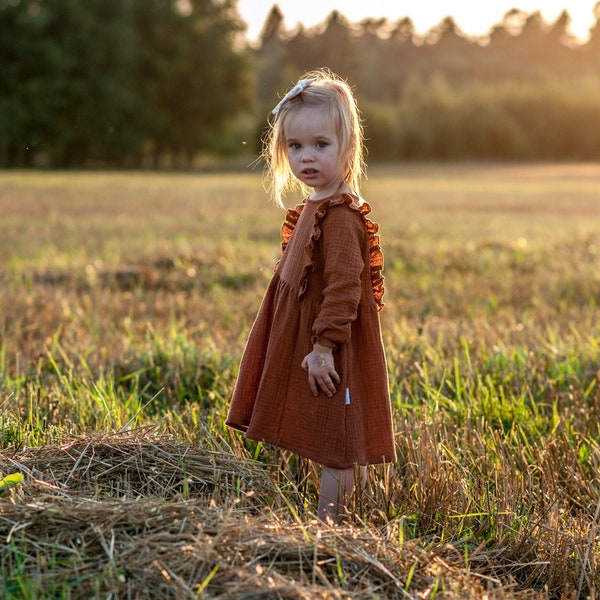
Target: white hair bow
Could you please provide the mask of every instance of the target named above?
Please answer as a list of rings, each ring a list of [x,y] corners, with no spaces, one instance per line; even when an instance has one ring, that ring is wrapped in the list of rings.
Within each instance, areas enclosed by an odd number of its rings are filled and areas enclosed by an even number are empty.
[[[293,98],[299,95],[312,83],[317,80],[315,78],[305,79],[299,80],[293,88],[287,92],[281,100],[275,107],[272,111],[272,114],[277,115],[282,106],[288,101]]]

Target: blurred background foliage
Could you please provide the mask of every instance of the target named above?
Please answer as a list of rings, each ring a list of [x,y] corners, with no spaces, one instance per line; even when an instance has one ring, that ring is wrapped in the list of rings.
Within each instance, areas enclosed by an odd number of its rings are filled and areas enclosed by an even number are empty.
[[[546,23],[539,12],[529,14],[514,8],[482,38],[473,39],[462,32],[450,16],[422,36],[417,34],[411,20],[368,19],[353,24],[336,10],[319,27],[285,30],[283,13],[275,4],[265,22],[259,40],[249,42],[234,0],[0,0],[0,167],[46,167],[191,168],[210,157],[256,154],[269,111],[290,85],[306,70],[326,66],[348,80],[356,91],[363,113],[370,159],[382,161],[409,160],[498,159],[596,160],[600,158],[600,1],[595,8],[595,22],[586,41],[576,40],[569,33],[570,16],[565,10],[554,23]]]

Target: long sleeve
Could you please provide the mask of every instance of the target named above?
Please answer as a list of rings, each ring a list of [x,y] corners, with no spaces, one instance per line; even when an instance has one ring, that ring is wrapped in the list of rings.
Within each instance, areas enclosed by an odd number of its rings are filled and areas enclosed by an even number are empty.
[[[321,241],[324,285],[322,293],[322,301],[318,315],[314,322],[312,330],[312,341],[330,347],[346,343],[350,340],[351,323],[357,318],[357,310],[361,297],[361,275],[365,267],[363,256],[363,249],[366,242],[366,230],[362,219],[359,214],[345,205],[330,208],[322,224],[322,237]]]

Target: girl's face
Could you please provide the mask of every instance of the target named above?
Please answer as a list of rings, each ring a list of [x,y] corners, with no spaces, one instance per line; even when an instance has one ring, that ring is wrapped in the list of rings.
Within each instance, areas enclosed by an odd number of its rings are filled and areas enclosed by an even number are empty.
[[[291,170],[295,177],[314,190],[310,197],[315,200],[327,197],[337,191],[343,179],[339,160],[340,151],[338,137],[324,110],[319,107],[303,106],[285,116],[284,133],[288,159]]]

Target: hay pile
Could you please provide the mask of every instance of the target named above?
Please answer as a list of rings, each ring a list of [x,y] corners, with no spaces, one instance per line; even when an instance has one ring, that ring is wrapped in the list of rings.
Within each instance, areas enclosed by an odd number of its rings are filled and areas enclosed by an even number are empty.
[[[66,444],[0,452],[0,473],[24,473],[25,482],[0,499],[0,562],[5,578],[4,596],[21,597],[20,585],[27,589],[30,597],[99,598],[195,598],[201,592],[207,597],[236,598],[336,599],[341,598],[425,598],[432,597],[481,599],[508,598],[509,589],[491,576],[466,572],[463,555],[450,546],[427,551],[414,542],[399,543],[399,531],[392,525],[381,532],[357,523],[337,528],[327,527],[308,517],[300,520],[271,479],[263,466],[233,457],[231,453],[194,447],[167,439],[129,432],[108,436],[76,438]],[[515,598],[536,598],[536,594],[513,594]],[[476,551],[471,557],[471,564],[477,564]]]
[[[158,498],[172,500],[194,498],[219,504],[233,500],[238,503],[266,502],[265,496],[273,496],[277,491],[265,470],[255,463],[238,459],[226,450],[193,447],[189,444],[162,437],[156,438],[143,432],[124,431],[111,435],[96,435],[86,438],[75,438],[63,444],[42,446],[18,451],[0,451],[0,472],[19,472],[26,476],[27,484],[19,490],[18,498],[22,501],[48,494],[53,497],[82,498],[99,501],[109,499],[134,500],[142,498]]]

